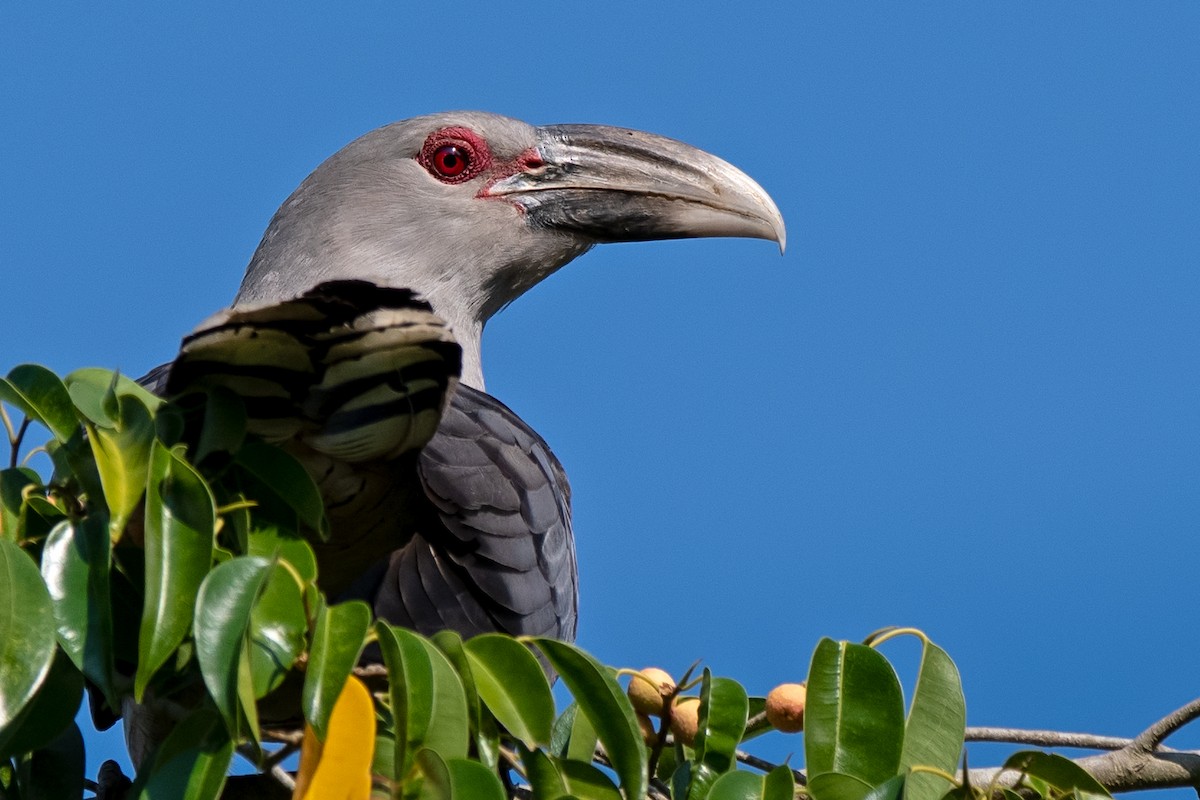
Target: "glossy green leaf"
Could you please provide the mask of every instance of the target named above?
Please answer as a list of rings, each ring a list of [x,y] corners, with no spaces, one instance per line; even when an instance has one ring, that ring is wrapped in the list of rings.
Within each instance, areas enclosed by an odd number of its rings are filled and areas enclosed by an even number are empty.
[[[471,733],[475,744],[477,757],[486,765],[493,769],[497,767],[499,760],[499,733],[495,719],[480,700],[472,669],[460,635],[456,631],[444,630],[434,634],[430,639],[446,657],[456,671],[462,683],[466,700]]]
[[[81,368],[68,374],[63,381],[74,404],[79,413],[96,425],[112,427],[119,412],[119,403],[114,403],[117,397],[133,397],[152,412],[157,411],[165,401],[123,374],[100,368]]]
[[[864,800],[901,800],[906,796],[908,775],[897,775],[877,786],[873,787]]]
[[[527,780],[533,795],[541,800],[556,800],[568,794],[566,783],[559,771],[557,764],[545,751],[538,749],[531,750],[518,742],[517,746]]]
[[[238,463],[294,511],[300,523],[317,532],[321,539],[328,539],[329,529],[320,492],[310,475],[297,460],[278,448],[252,439],[242,447],[235,459]]]
[[[567,787],[568,796],[582,800],[621,800],[621,794],[610,778],[602,771],[588,762],[575,760],[558,760],[557,766],[561,776]]]
[[[118,414],[112,428],[89,424],[86,429],[110,515],[110,529],[115,537],[122,531],[127,520],[139,505],[146,488],[150,461],[151,446],[155,439],[155,426],[150,412],[142,402],[133,396],[118,396]]]
[[[497,634],[484,634],[468,640],[464,645],[480,697],[501,724],[515,737],[531,748],[549,744],[554,720],[554,702],[549,683],[539,662],[527,646],[508,636]]]
[[[763,775],[743,770],[734,770],[721,775],[712,783],[711,788],[705,796],[710,800],[763,800],[765,792]]]
[[[280,685],[304,648],[307,631],[307,619],[304,612],[302,589],[295,574],[276,560],[268,571],[267,578],[253,604],[248,639],[251,673],[254,697],[261,698]]]
[[[51,598],[35,563],[27,553],[7,539],[0,539],[0,731],[11,724],[30,701],[49,673],[55,652],[55,622]]]
[[[207,708],[201,708],[182,720],[168,735],[138,778],[129,800],[212,800],[220,796],[234,751],[234,744],[224,727],[221,717]]]
[[[190,465],[156,440],[152,447],[145,507],[144,538],[145,570],[145,595],[138,644],[139,659],[135,680],[135,696],[139,702],[152,676],[166,661],[183,640],[191,626],[196,597],[211,565],[215,522],[215,502],[205,481]]]
[[[319,739],[324,741],[329,718],[335,703],[363,648],[366,634],[371,622],[371,610],[364,602],[352,601],[331,606],[322,604],[317,615],[305,676],[302,697],[302,706],[305,718],[316,732]]]
[[[316,557],[311,545],[302,537],[283,531],[273,526],[256,527],[249,531],[247,538],[246,554],[266,557],[273,560],[277,559],[285,561],[294,568],[299,577],[306,582],[316,581],[317,567]]]
[[[418,764],[424,777],[421,797],[442,800],[508,800],[503,787],[495,773],[480,763],[462,758],[444,758],[431,748],[423,748],[418,755]]]
[[[82,735],[77,725],[73,723],[46,746],[32,753],[23,767],[27,776],[28,798],[77,798],[82,797],[84,787],[85,747]]]
[[[0,379],[0,399],[11,404],[27,417],[43,424],[59,442],[67,442],[79,427],[74,405],[66,387],[56,374],[42,366],[34,364],[24,364],[16,367],[8,373],[7,379]]]
[[[114,633],[110,586],[111,550],[107,524],[102,516],[92,515],[75,524],[65,521],[56,526],[47,539],[43,549],[41,567],[42,579],[51,596],[58,640],[75,665],[102,691],[112,707],[118,707],[113,680],[113,653]]]
[[[548,638],[538,638],[533,641],[562,679],[595,729],[599,740],[604,746],[627,798],[641,798],[647,790],[647,754],[634,712],[624,692],[611,673],[589,655],[572,645]]]
[[[570,736],[565,756],[567,758],[586,762],[590,762],[594,758],[599,741],[596,730],[587,714],[583,713],[576,713],[570,728]]]
[[[764,776],[764,800],[794,800],[796,787],[795,780],[792,770],[786,763],[774,768]]]
[[[56,739],[73,721],[83,699],[84,683],[83,676],[60,647],[56,647],[50,670],[35,694],[11,725],[0,727],[0,759],[19,753],[40,749]]]
[[[25,519],[26,515],[24,493],[27,487],[40,487],[41,481],[36,472],[27,468],[10,468],[0,470],[0,535],[16,543],[31,536],[25,530]]]
[[[922,657],[905,730],[900,763],[901,771],[919,765],[932,767],[951,774],[955,772],[963,746],[966,721],[965,701],[957,668],[947,653],[927,639],[923,639]],[[905,800],[937,800],[952,786],[944,779],[927,771],[910,774],[905,787]]]
[[[434,714],[434,681],[433,666],[427,652],[415,634],[378,621],[375,628],[389,677],[389,695],[395,737],[393,762],[397,775],[407,775],[411,769],[417,753],[424,745]]]
[[[882,655],[868,646],[822,639],[814,653],[809,673],[805,714],[805,752],[809,776],[816,776],[826,772],[839,772],[861,779],[871,785],[877,785],[896,775],[899,767],[905,724],[902,693],[895,671]]]
[[[814,775],[810,770],[807,787],[808,792],[814,800],[864,800],[871,792],[873,787],[861,779],[845,774],[834,772],[825,772]]]
[[[433,669],[434,690],[433,721],[425,740],[425,745],[436,750],[446,758],[465,758],[469,750],[469,720],[465,694],[461,680],[453,666],[443,653],[428,639],[417,637],[426,651]]]
[[[744,688],[732,679],[712,676],[707,667],[703,674],[698,731],[695,743],[696,759],[720,774],[731,769],[736,765],[736,750],[746,726],[748,711],[748,699]]]
[[[1021,751],[1010,756],[1003,765],[1004,770],[1013,770],[1044,781],[1054,788],[1064,792],[1086,792],[1106,797],[1112,797],[1107,789],[1088,772],[1068,758],[1055,754],[1036,751]]]
[[[238,557],[216,566],[203,581],[197,598],[194,627],[197,656],[204,681],[231,734],[235,736],[244,731],[243,722],[249,723],[253,731],[254,696],[247,643],[255,602],[271,570],[272,563],[260,557]]]
[[[226,387],[216,386],[206,391],[203,412],[204,416],[194,459],[198,464],[214,453],[235,454],[244,443],[246,432],[246,415],[245,406],[240,397]]]

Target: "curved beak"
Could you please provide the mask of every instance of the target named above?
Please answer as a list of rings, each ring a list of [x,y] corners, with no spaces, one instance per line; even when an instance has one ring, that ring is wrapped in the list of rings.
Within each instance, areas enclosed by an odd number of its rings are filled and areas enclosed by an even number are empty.
[[[528,159],[529,167],[495,182],[482,193],[488,197],[501,197],[523,208],[530,226],[573,232],[597,243],[722,236],[760,238],[777,242],[782,253],[787,239],[781,212],[764,189],[744,173],[722,159],[679,141],[649,133],[610,126],[569,124],[538,128],[537,158]]]

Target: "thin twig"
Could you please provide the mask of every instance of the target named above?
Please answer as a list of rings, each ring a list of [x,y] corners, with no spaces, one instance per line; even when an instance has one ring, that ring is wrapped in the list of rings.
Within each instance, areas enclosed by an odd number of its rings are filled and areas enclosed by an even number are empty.
[[[292,745],[301,745],[304,734],[302,729],[294,728],[286,728],[284,729],[262,729],[261,733],[264,739],[268,741]]]
[[[1104,750],[1118,750],[1133,744],[1134,739],[1080,733],[995,727],[967,727],[965,740],[979,742],[1000,742],[1050,747],[1068,747]]]
[[[264,770],[272,768],[297,751],[300,747],[299,743],[287,742],[280,749],[267,756],[263,761],[261,769]]]
[[[735,758],[741,763],[764,772],[768,772],[780,766],[741,750],[735,750]],[[807,785],[807,780],[805,773],[799,770],[791,769],[794,781],[799,785]]]
[[[274,765],[269,769],[269,774],[286,789],[290,791],[295,790],[295,779],[293,775],[278,765]]]
[[[1149,752],[1156,749],[1169,735],[1200,716],[1200,697],[1155,722],[1136,737],[1129,747],[1133,749]]]

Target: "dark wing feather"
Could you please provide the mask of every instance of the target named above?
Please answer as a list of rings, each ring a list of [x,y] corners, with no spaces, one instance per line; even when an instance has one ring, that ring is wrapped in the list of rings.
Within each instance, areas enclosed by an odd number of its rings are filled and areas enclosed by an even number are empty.
[[[544,441],[507,407],[487,394],[460,385],[434,437],[419,454],[418,473],[433,512],[420,523],[410,543],[392,555],[375,598],[376,615],[427,633],[449,627],[466,636],[497,630],[516,635],[543,635],[574,640],[578,597],[576,564],[570,516],[570,491],[564,471]]]

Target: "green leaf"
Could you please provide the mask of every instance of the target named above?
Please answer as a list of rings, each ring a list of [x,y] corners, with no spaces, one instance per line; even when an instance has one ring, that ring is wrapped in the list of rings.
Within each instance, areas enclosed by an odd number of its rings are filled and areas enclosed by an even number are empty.
[[[795,779],[791,768],[785,763],[774,768],[764,776],[764,800],[795,800]]]
[[[63,381],[78,412],[86,419],[97,425],[112,427],[118,414],[116,398],[129,397],[136,399],[150,411],[155,413],[165,401],[126,376],[101,368],[82,368],[69,373]]]
[[[594,757],[599,739],[595,729],[586,713],[576,713],[570,726],[569,735],[565,756],[566,758],[590,763]],[[573,702],[572,706],[578,711],[578,705]]]
[[[237,454],[236,462],[274,494],[296,514],[299,522],[315,531],[323,541],[329,538],[329,525],[325,514],[323,501],[318,488],[309,474],[297,460],[280,449],[255,440],[247,441]]]
[[[531,750],[518,742],[518,749],[533,796],[543,800],[556,800],[568,794],[567,785],[556,764],[543,750]]]
[[[442,652],[430,641],[422,637],[416,637],[428,655],[433,671],[434,690],[433,721],[425,740],[426,746],[436,750],[446,758],[465,758],[469,750],[469,724],[467,704],[462,683],[453,666]]]
[[[19,753],[33,751],[46,746],[60,735],[73,721],[82,701],[84,688],[83,676],[61,648],[56,647],[50,670],[34,696],[12,724],[0,728],[0,760]]]
[[[834,772],[825,772],[813,775],[810,770],[807,788],[810,795],[816,800],[864,800],[871,792],[873,787],[861,779],[845,774]]]
[[[1020,772],[1031,777],[1041,779],[1062,792],[1085,792],[1107,797],[1112,797],[1107,789],[1089,773],[1073,761],[1057,754],[1035,751],[1022,751],[1014,754],[1005,761],[1002,769]]]
[[[205,481],[190,465],[156,440],[152,448],[145,508],[144,538],[145,566],[145,596],[138,643],[139,660],[135,680],[135,697],[140,702],[151,678],[183,641],[191,625],[197,593],[211,566],[215,520],[215,502]]]
[[[433,668],[425,650],[411,633],[377,621],[375,629],[389,677],[389,698],[393,718],[395,755],[393,759],[397,777],[407,775],[411,769],[418,751],[423,744],[433,713]]]
[[[200,708],[176,725],[154,754],[149,764],[144,765],[130,794],[131,800],[211,800],[220,796],[234,751],[234,744],[227,734],[220,716],[208,708]]]
[[[570,797],[582,800],[621,800],[621,794],[608,776],[589,762],[572,760],[559,760],[557,765]]]
[[[840,772],[859,778],[872,786],[882,783],[897,774],[903,744],[905,723],[902,693],[897,676],[885,657],[868,646],[822,639],[814,653],[808,678],[805,743],[806,761],[810,778],[825,772]]]
[[[33,470],[26,468],[8,468],[0,471],[0,534],[14,543],[30,538],[30,532],[26,531],[26,505],[24,494],[26,487],[39,487],[41,483],[40,477]]]
[[[302,537],[279,529],[273,525],[266,527],[257,527],[249,531],[246,554],[266,557],[273,560],[278,559],[286,561],[294,568],[303,582],[310,583],[317,579],[317,566],[316,557],[310,544]]]
[[[254,697],[261,698],[280,685],[304,648],[307,631],[307,621],[304,611],[301,586],[296,579],[296,575],[276,560],[271,564],[266,580],[252,606],[250,628],[248,634],[250,665]]]
[[[733,770],[721,775],[712,783],[710,791],[704,796],[711,800],[761,800],[765,797],[764,782],[764,776],[742,770]]]
[[[533,641],[562,679],[595,729],[599,740],[603,744],[627,798],[641,798],[647,791],[647,755],[634,712],[624,692],[609,671],[584,652],[570,644],[547,638],[537,638]]]
[[[351,673],[363,649],[366,633],[371,623],[371,610],[364,602],[352,601],[331,606],[322,604],[318,612],[303,686],[302,705],[305,718],[313,728],[320,740],[324,741],[330,714],[347,678]]]
[[[554,702],[549,683],[540,664],[528,647],[509,636],[498,634],[484,634],[470,639],[464,645],[480,697],[501,724],[514,736],[530,748],[549,744],[554,720]]]
[[[84,786],[85,752],[83,737],[77,725],[73,723],[46,747],[32,753],[23,767],[27,770],[29,798],[61,798],[82,797]]]
[[[110,590],[111,548],[107,524],[102,515],[92,515],[75,524],[65,520],[53,529],[44,545],[41,566],[42,577],[53,601],[53,611],[59,643],[84,675],[102,691],[111,708],[119,708],[113,678],[113,660],[114,628]]]
[[[734,768],[736,764],[736,750],[746,726],[748,711],[748,699],[744,688],[737,682],[729,678],[713,677],[707,667],[703,674],[699,720],[695,744],[696,760],[706,765],[719,774]]]
[[[155,438],[155,428],[150,410],[138,399],[127,394],[117,397],[118,413],[112,427],[87,424],[88,437],[110,515],[110,530],[114,540],[123,530],[130,515],[137,509],[146,488],[149,468],[151,446]]]
[[[963,746],[966,720],[965,701],[957,668],[947,653],[927,639],[923,639],[922,656],[904,735],[900,766],[902,771],[918,765],[933,767],[954,775]],[[951,786],[945,779],[927,772],[909,774],[905,787],[905,800],[938,800]]]
[[[43,424],[58,442],[66,443],[79,427],[74,405],[65,385],[53,372],[40,365],[24,364],[16,367],[8,373],[7,379],[0,379],[0,399],[9,403],[19,410],[27,417]]]
[[[431,748],[423,748],[418,755],[418,764],[425,779],[421,794],[421,798],[436,798],[440,800],[506,800],[506,795],[498,777],[495,773],[480,763],[463,758],[444,758]]]
[[[257,736],[254,713],[254,697],[247,642],[255,602],[271,571],[272,563],[260,557],[237,557],[215,567],[203,581],[197,598],[194,628],[197,656],[204,681],[231,734],[237,738],[243,730],[243,722],[249,723],[253,733]]]
[[[0,731],[12,723],[31,699],[50,671],[55,652],[55,623],[51,598],[35,563],[20,547],[6,539],[0,539]]]
[[[901,800],[906,796],[907,776],[902,774],[894,777],[874,787],[863,800]]]
[[[205,391],[204,416],[194,460],[199,463],[214,453],[236,453],[243,444],[246,436],[246,412],[244,402],[233,392],[224,386],[215,386]]]
[[[455,669],[462,683],[466,699],[471,732],[476,746],[477,757],[486,765],[495,770],[499,761],[499,735],[495,719],[480,701],[473,673],[460,634],[451,630],[442,630],[432,635],[431,640],[447,658]]]

